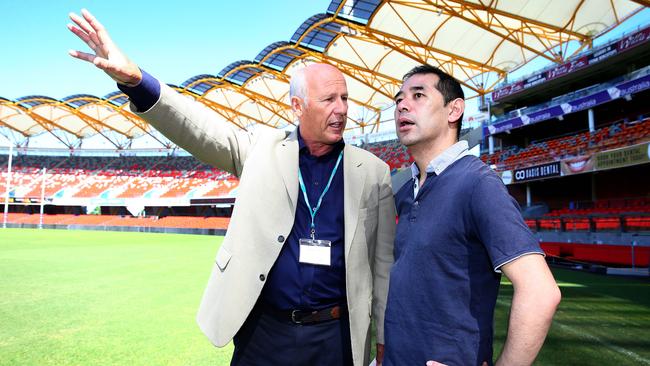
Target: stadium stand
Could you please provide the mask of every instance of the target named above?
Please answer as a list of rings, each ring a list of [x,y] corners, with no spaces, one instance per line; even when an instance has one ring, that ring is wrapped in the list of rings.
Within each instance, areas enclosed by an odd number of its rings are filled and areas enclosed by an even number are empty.
[[[388,141],[382,142],[362,146],[374,154],[387,163],[392,171],[403,168],[413,161],[412,160],[406,148],[397,140],[392,140]]]
[[[593,203],[589,202],[591,207],[572,208],[568,207],[551,211],[538,219],[527,219],[526,223],[532,230],[567,230],[598,231],[610,230],[641,231],[650,231],[650,197],[620,200],[598,200]]]
[[[629,122],[618,122],[591,132],[586,131],[566,136],[539,141],[534,141],[524,148],[515,146],[501,150],[492,154],[485,154],[480,157],[485,163],[495,165],[497,169],[504,170],[521,168],[527,166],[539,164],[582,155],[604,150],[614,149],[620,147],[632,145],[650,140],[650,117],[646,119]]]
[[[648,234],[650,230],[650,177],[650,106],[646,102],[650,96],[649,90],[650,68],[647,56],[650,46],[644,43],[634,54],[617,54],[612,47],[629,38],[623,37],[568,60],[564,65],[579,64],[579,68],[558,76],[550,76],[559,66],[542,70],[496,89],[490,102],[490,122],[484,128],[485,137],[480,157],[499,174],[522,207],[526,223],[536,235],[547,254],[573,260],[619,266],[649,266]],[[600,62],[584,62],[608,49],[613,58]]]
[[[150,193],[156,196],[171,197],[184,197],[193,192],[198,192],[192,197],[216,197],[227,196],[237,185],[237,181],[229,174],[203,164],[191,157],[114,157],[48,156],[18,155],[13,164],[12,195],[21,198],[37,198],[41,196],[42,169],[46,167],[46,180],[45,197],[51,197],[57,194],[80,198],[89,198],[98,197],[110,189],[112,197],[121,198],[138,198]],[[4,173],[0,189],[5,190],[6,173]],[[8,160],[4,156],[4,165]]]

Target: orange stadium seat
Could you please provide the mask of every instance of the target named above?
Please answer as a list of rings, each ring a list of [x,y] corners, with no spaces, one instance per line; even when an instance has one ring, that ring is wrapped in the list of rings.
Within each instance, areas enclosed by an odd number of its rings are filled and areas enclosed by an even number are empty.
[[[524,148],[512,148],[485,155],[481,159],[488,164],[495,164],[499,170],[515,169],[550,162],[562,158],[582,155],[599,151],[612,149],[642,142],[650,139],[650,117],[642,120],[626,124],[616,124],[598,129],[592,133],[586,132],[545,141],[535,142]]]

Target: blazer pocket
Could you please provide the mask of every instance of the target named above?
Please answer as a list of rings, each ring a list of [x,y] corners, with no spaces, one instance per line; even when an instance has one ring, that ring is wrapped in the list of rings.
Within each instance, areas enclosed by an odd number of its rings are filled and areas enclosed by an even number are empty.
[[[231,258],[231,254],[230,253],[226,248],[222,246],[219,250],[217,254],[215,262],[221,271],[221,272],[225,271],[226,268]]]

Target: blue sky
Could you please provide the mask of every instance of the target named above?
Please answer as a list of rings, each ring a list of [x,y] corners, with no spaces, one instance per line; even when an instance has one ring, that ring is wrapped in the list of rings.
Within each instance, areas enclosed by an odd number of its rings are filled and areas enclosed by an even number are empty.
[[[3,37],[0,60],[0,97],[11,99],[29,95],[44,95],[59,99],[72,94],[92,94],[100,97],[118,89],[112,81],[93,66],[72,58],[66,53],[70,49],[86,50],[81,42],[66,29],[69,12],[87,8],[106,26],[115,42],[140,66],[167,83],[179,84],[191,77],[200,74],[215,74],[232,62],[243,59],[253,59],[264,47],[276,41],[288,40],[303,21],[314,14],[326,11],[330,0],[234,1],[196,0],[184,2],[176,1],[144,1],[132,0],[90,1],[0,0],[0,33]],[[621,32],[628,32],[650,22],[650,9],[646,9],[618,29],[603,38],[620,37]],[[546,62],[540,58],[514,74],[510,80],[544,66]]]
[[[113,39],[130,58],[146,70],[167,83],[179,84],[191,77],[200,74],[215,74],[232,62],[243,59],[252,59],[266,46],[276,41],[288,41],[300,24],[312,15],[326,11],[330,0],[236,1],[192,0],[187,2],[173,1],[148,1],[130,0],[92,1],[0,0],[0,33],[2,37],[0,57],[0,97],[11,99],[29,95],[44,95],[59,99],[72,94],[91,94],[101,97],[117,89],[114,83],[94,66],[72,58],[66,53],[70,49],[88,50],[66,27],[69,11],[79,12],[83,8],[90,10],[108,29]]]

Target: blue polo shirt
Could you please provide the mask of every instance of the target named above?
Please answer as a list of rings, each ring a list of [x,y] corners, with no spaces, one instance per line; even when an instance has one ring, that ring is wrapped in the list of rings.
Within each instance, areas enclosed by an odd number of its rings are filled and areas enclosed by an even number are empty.
[[[385,366],[404,365],[424,365],[426,361],[433,360],[450,365],[480,365],[484,360],[492,365],[493,318],[500,280],[499,267],[523,255],[534,253],[543,254],[537,242],[521,217],[517,203],[508,193],[500,178],[476,157],[462,153],[457,145],[451,148],[453,161],[445,164],[430,164],[424,184],[419,188],[413,179],[399,189],[395,197],[399,217],[394,248],[395,262],[390,275],[390,283],[385,320]]]

